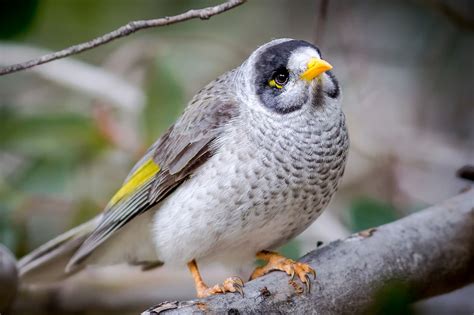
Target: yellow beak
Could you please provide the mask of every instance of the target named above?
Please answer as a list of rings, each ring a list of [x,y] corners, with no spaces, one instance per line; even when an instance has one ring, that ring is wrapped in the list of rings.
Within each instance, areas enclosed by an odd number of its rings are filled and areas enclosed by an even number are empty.
[[[322,73],[332,69],[333,67],[327,62],[321,59],[313,58],[311,58],[308,63],[307,65],[307,69],[301,76],[302,79],[309,81],[313,80],[316,77]]]

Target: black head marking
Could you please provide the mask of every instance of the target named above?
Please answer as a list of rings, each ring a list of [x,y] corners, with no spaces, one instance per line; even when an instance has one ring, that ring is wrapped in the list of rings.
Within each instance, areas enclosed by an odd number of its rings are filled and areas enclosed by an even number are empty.
[[[267,107],[281,114],[289,113],[299,109],[305,104],[309,96],[307,93],[303,95],[291,104],[284,104],[284,100],[280,96],[283,90],[269,87],[269,80],[278,69],[286,69],[291,55],[296,49],[303,47],[310,47],[314,49],[321,55],[319,49],[310,43],[302,40],[289,40],[266,48],[261,54],[255,64],[256,76],[255,80],[256,88],[256,92],[263,104]]]
[[[329,77],[334,87],[334,88],[326,94],[333,99],[339,97],[340,93],[340,87],[338,81],[332,71],[327,71],[326,73]]]
[[[267,85],[268,79],[275,70],[279,68],[286,67],[292,52],[301,47],[311,47],[317,50],[318,54],[320,54],[320,50],[315,46],[310,43],[302,40],[291,40],[272,46],[268,47],[260,56],[255,65],[257,76],[256,81],[257,85],[264,83],[263,84]]]
[[[269,47],[261,54],[255,66],[258,73],[263,74],[270,74],[276,69],[280,67],[286,67],[292,52],[301,47],[311,47],[317,50],[318,54],[321,54],[318,48],[310,43],[302,40],[290,40]]]

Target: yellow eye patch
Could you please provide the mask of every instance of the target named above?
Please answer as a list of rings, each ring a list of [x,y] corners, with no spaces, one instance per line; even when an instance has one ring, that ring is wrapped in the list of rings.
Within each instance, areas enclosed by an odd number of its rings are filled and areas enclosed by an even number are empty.
[[[270,87],[275,87],[279,89],[280,89],[284,86],[278,84],[274,79],[271,79],[268,83]]]

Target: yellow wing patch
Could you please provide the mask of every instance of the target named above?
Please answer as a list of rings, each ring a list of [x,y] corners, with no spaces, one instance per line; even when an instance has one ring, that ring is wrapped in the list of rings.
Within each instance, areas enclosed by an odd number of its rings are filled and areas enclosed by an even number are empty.
[[[114,205],[122,199],[135,191],[146,182],[154,176],[160,171],[160,166],[151,159],[149,159],[132,174],[128,180],[116,193],[111,199],[108,206]]]

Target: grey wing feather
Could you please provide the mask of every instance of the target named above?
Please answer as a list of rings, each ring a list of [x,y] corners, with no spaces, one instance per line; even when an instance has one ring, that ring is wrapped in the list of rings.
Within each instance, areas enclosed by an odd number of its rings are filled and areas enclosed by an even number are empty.
[[[176,123],[152,145],[145,155],[132,169],[127,179],[142,165],[151,158],[160,166],[161,170],[153,179],[143,185],[140,189],[110,208],[105,210],[102,220],[92,234],[87,238],[79,249],[74,255],[67,266],[67,270],[73,270],[90,255],[93,251],[116,231],[136,216],[156,205],[187,178],[213,154],[211,145],[221,132],[223,126],[227,124],[230,120],[238,115],[238,105],[233,97],[226,88],[230,86],[227,81],[232,79],[233,70],[209,84],[196,95]]]

